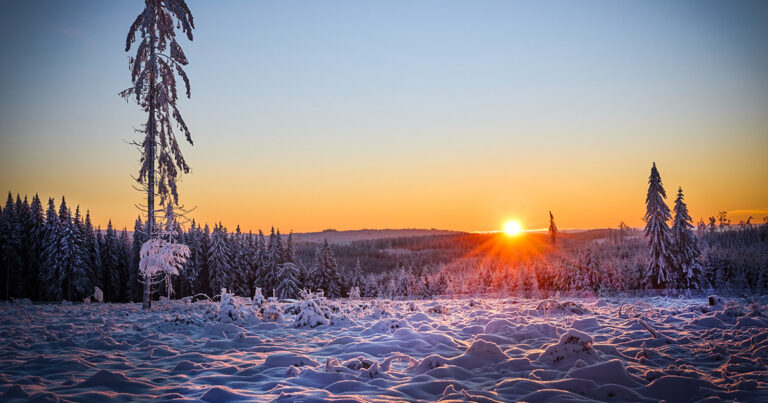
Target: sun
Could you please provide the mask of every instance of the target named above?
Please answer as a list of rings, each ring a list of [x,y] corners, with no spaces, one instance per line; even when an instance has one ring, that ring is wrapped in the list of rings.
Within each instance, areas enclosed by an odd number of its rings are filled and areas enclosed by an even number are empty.
[[[509,221],[504,224],[503,231],[506,235],[511,236],[515,236],[519,235],[522,231],[522,226],[519,222],[515,221]]]

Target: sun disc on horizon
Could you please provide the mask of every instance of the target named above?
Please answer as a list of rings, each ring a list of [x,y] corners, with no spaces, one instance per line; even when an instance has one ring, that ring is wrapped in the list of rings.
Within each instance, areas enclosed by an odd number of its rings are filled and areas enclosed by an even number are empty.
[[[503,231],[506,235],[511,236],[515,236],[519,235],[522,231],[522,226],[519,222],[515,221],[509,221],[504,224]]]

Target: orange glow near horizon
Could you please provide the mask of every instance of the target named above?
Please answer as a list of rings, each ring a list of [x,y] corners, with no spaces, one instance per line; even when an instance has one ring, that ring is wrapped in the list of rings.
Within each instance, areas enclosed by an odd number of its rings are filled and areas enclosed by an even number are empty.
[[[519,235],[522,231],[523,229],[521,224],[517,221],[507,221],[504,225],[503,232],[508,236],[515,236]]]

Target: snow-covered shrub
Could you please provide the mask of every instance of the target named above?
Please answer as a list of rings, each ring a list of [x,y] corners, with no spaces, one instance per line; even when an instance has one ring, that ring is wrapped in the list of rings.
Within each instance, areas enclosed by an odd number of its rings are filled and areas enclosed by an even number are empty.
[[[359,300],[360,298],[361,297],[359,288],[356,286],[355,286],[351,288],[349,292],[349,299],[352,300]]]
[[[580,315],[587,313],[589,311],[582,305],[574,302],[568,301],[561,303],[555,300],[545,300],[539,303],[536,310],[543,311],[549,313],[570,313]]]
[[[217,319],[222,322],[229,323],[243,323],[243,316],[235,303],[233,298],[233,294],[229,293],[226,288],[221,288],[221,297]]]
[[[578,330],[572,328],[562,335],[558,343],[548,346],[541,354],[538,358],[539,361],[557,366],[570,367],[578,360],[582,360],[588,363],[593,363],[597,361],[598,355],[597,351],[593,347],[593,340],[591,336]]]
[[[167,290],[167,295],[170,295],[172,291],[171,286],[172,282],[170,277],[179,274],[179,272],[184,266],[190,256],[190,250],[188,246],[171,242],[161,238],[152,238],[143,244],[140,250],[139,275],[145,279],[151,279],[164,276],[166,280]]]
[[[275,297],[270,297],[264,306],[262,316],[265,321],[269,321],[278,322],[282,321],[283,317],[279,304]]]
[[[328,321],[321,309],[313,299],[306,299],[301,302],[299,315],[298,314],[294,323],[294,327],[300,328],[303,327],[309,327],[313,328],[322,325],[327,325]]]
[[[263,294],[262,293],[262,289],[258,287],[255,290],[252,300],[252,304],[255,309],[261,309],[265,302],[265,298]]]
[[[442,315],[447,315],[450,313],[448,309],[448,308],[438,304],[433,306],[429,308],[427,312],[430,313]]]

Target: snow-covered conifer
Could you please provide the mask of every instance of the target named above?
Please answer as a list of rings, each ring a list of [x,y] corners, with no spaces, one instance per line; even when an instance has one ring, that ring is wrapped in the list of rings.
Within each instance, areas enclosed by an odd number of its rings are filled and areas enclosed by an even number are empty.
[[[141,283],[143,280],[139,274],[140,253],[142,245],[147,239],[146,229],[140,216],[138,216],[134,224],[134,230],[132,239],[131,260],[131,267],[129,271],[129,286],[131,290],[130,296],[131,300],[135,301],[140,299],[142,290]]]
[[[220,224],[215,225],[211,237],[209,254],[208,258],[209,278],[210,287],[214,290],[219,290],[229,284],[230,265],[229,258],[230,254],[227,239],[226,229]]]
[[[279,235],[276,235],[274,228],[272,228],[269,240],[269,245],[265,257],[262,273],[262,281],[266,292],[270,294],[275,292],[276,289],[279,284],[279,267],[282,262],[282,247],[280,244],[280,240]]]
[[[190,250],[190,256],[186,263],[184,272],[182,274],[184,282],[184,286],[188,291],[187,295],[192,295],[198,292],[196,285],[202,270],[203,262],[205,259],[202,248],[202,239],[201,241],[202,231],[193,218],[188,234],[185,239],[186,244]]]
[[[59,271],[61,271],[61,259],[59,251],[60,223],[55,207],[53,198],[49,198],[44,229],[43,240],[41,246],[43,254],[41,260],[41,268],[39,274],[39,282],[41,286],[41,295],[44,299],[51,300],[60,300],[62,297],[62,288],[59,279]]]
[[[109,221],[100,246],[101,258],[101,268],[103,289],[105,300],[111,302],[115,302],[119,300],[120,290],[120,275],[119,271],[120,259],[119,241],[118,236],[112,225],[111,219]]]
[[[648,239],[651,254],[650,273],[650,283],[655,288],[661,287],[673,282],[672,271],[674,264],[672,253],[672,241],[667,221],[671,218],[670,211],[664,200],[666,196],[659,173],[654,162],[649,179],[649,186],[646,199],[647,210],[645,216],[646,224],[645,235]]]
[[[131,290],[129,286],[130,280],[131,256],[131,240],[125,227],[124,227],[120,234],[118,241],[118,273],[120,288],[119,297],[120,301],[129,301],[131,298]]]
[[[264,277],[266,257],[266,251],[264,235],[260,229],[257,236],[255,248],[253,252],[256,255],[251,257],[254,280],[252,288],[254,289],[259,288],[264,289],[265,286]]]
[[[9,191],[7,200],[0,216],[0,266],[2,269],[0,280],[1,289],[0,294],[5,299],[15,296],[20,291],[22,274],[20,270],[22,266],[23,262],[20,252],[22,249],[22,229],[19,225],[19,221],[16,212],[16,207],[11,192]]]
[[[279,283],[276,290],[277,296],[282,299],[294,298],[297,297],[300,289],[299,282],[299,275],[300,275],[298,266],[295,263],[287,262],[280,265],[278,275]]]
[[[316,266],[310,275],[312,286],[317,290],[322,290],[327,297],[332,298],[341,297],[341,281],[337,263],[333,252],[326,239],[318,254],[318,261]]]
[[[674,244],[674,253],[678,271],[679,285],[685,288],[699,288],[702,277],[702,268],[699,259],[701,253],[696,236],[693,232],[693,224],[684,199],[682,188],[680,186],[675,202],[674,209],[674,219],[672,229],[672,237]]]
[[[42,248],[45,220],[43,208],[40,199],[36,193],[30,206],[30,209],[25,228],[27,241],[26,245],[27,267],[26,276],[27,274],[25,295],[34,300],[40,300],[39,283],[39,273],[42,263],[43,252]]]

